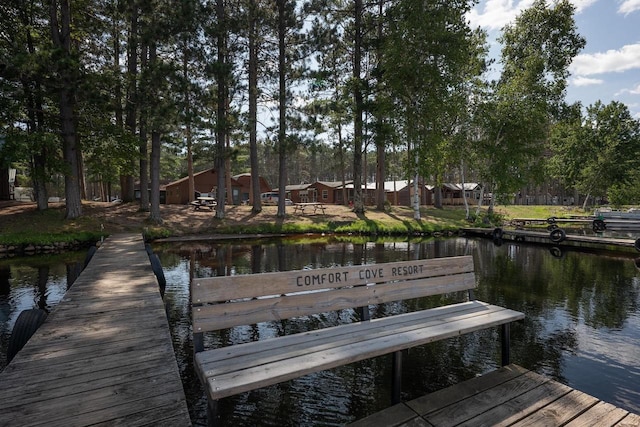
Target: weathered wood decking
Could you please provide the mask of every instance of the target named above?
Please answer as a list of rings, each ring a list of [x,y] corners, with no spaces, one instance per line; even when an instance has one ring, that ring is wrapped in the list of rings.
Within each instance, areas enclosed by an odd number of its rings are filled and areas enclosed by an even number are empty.
[[[0,425],[23,426],[39,425],[56,426],[121,425],[185,426],[191,424],[172,344],[163,302],[141,235],[117,235],[107,239],[93,257],[90,263],[36,333],[0,375]]]
[[[628,427],[640,425],[640,416],[634,414],[564,385],[515,365],[509,365],[483,376],[475,378],[405,403],[399,404],[351,424],[350,427],[381,427],[404,426],[420,427],[467,426],[569,426],[602,427],[609,426]]]

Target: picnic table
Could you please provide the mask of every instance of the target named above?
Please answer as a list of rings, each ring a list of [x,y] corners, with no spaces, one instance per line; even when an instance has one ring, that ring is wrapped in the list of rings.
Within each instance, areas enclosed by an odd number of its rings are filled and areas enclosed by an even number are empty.
[[[323,203],[319,202],[311,202],[307,203],[298,203],[294,204],[294,213],[299,213],[304,214],[305,210],[312,209],[313,209],[314,215],[319,209],[324,215],[325,213],[325,208]]]
[[[217,205],[217,203],[214,197],[201,196],[203,197],[199,197],[194,201],[190,202],[190,204],[193,208],[195,210],[199,210],[203,208],[207,208],[212,211]]]

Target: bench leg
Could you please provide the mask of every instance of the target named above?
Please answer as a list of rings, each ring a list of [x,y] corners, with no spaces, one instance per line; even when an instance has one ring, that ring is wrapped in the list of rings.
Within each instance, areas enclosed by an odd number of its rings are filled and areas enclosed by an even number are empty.
[[[204,347],[203,334],[201,333],[194,333],[193,336],[194,356],[195,358],[195,353],[196,353],[204,351]]]
[[[369,321],[370,319],[370,313],[369,308],[370,307],[366,306],[364,307],[358,307],[357,306],[356,311],[359,317],[360,321]]]
[[[510,325],[511,324],[507,323],[502,325],[501,341],[502,353],[502,366],[510,365]]]
[[[218,408],[218,400],[212,400],[207,396],[207,427],[219,427],[221,424],[219,419]]]
[[[392,405],[394,405],[402,402],[401,401],[402,363],[402,351],[395,351],[392,356],[392,397],[391,395]]]

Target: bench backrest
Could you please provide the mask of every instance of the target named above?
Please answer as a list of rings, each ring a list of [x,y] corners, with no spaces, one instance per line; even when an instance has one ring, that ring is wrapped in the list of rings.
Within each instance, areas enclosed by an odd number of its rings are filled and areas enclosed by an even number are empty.
[[[476,287],[472,255],[420,260],[268,273],[200,278],[193,280],[191,289],[193,332],[198,333],[267,321],[275,321],[289,318],[427,296],[470,290]]]

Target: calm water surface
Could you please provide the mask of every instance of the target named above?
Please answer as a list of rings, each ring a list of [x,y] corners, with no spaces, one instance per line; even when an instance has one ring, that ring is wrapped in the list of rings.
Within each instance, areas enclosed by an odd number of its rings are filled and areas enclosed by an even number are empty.
[[[193,372],[188,285],[190,278],[287,270],[473,254],[478,281],[476,298],[525,312],[527,319],[512,326],[512,361],[518,364],[633,412],[640,413],[640,275],[633,254],[601,254],[571,251],[560,253],[541,246],[508,243],[498,246],[487,240],[456,238],[408,243],[341,242],[323,238],[312,238],[225,243],[199,242],[154,244],[153,249],[160,256],[167,281],[165,298],[177,357],[194,425],[205,425],[206,398]],[[380,357],[221,400],[221,408],[226,425],[321,426],[342,425],[389,406],[391,367],[390,357]],[[498,332],[495,328],[409,350],[403,362],[403,399],[410,399],[492,370],[499,366],[500,352]],[[65,292],[76,262],[84,258],[80,253],[75,260],[53,260],[37,262],[35,258],[0,260],[0,369],[4,367],[8,336],[20,310],[33,307],[52,308]],[[206,336],[207,345],[231,344],[319,326],[352,321],[354,314],[349,310],[301,319],[240,327]],[[406,311],[406,303],[395,303],[376,308],[376,313]],[[433,299],[425,299],[416,304],[425,307],[436,303]]]

